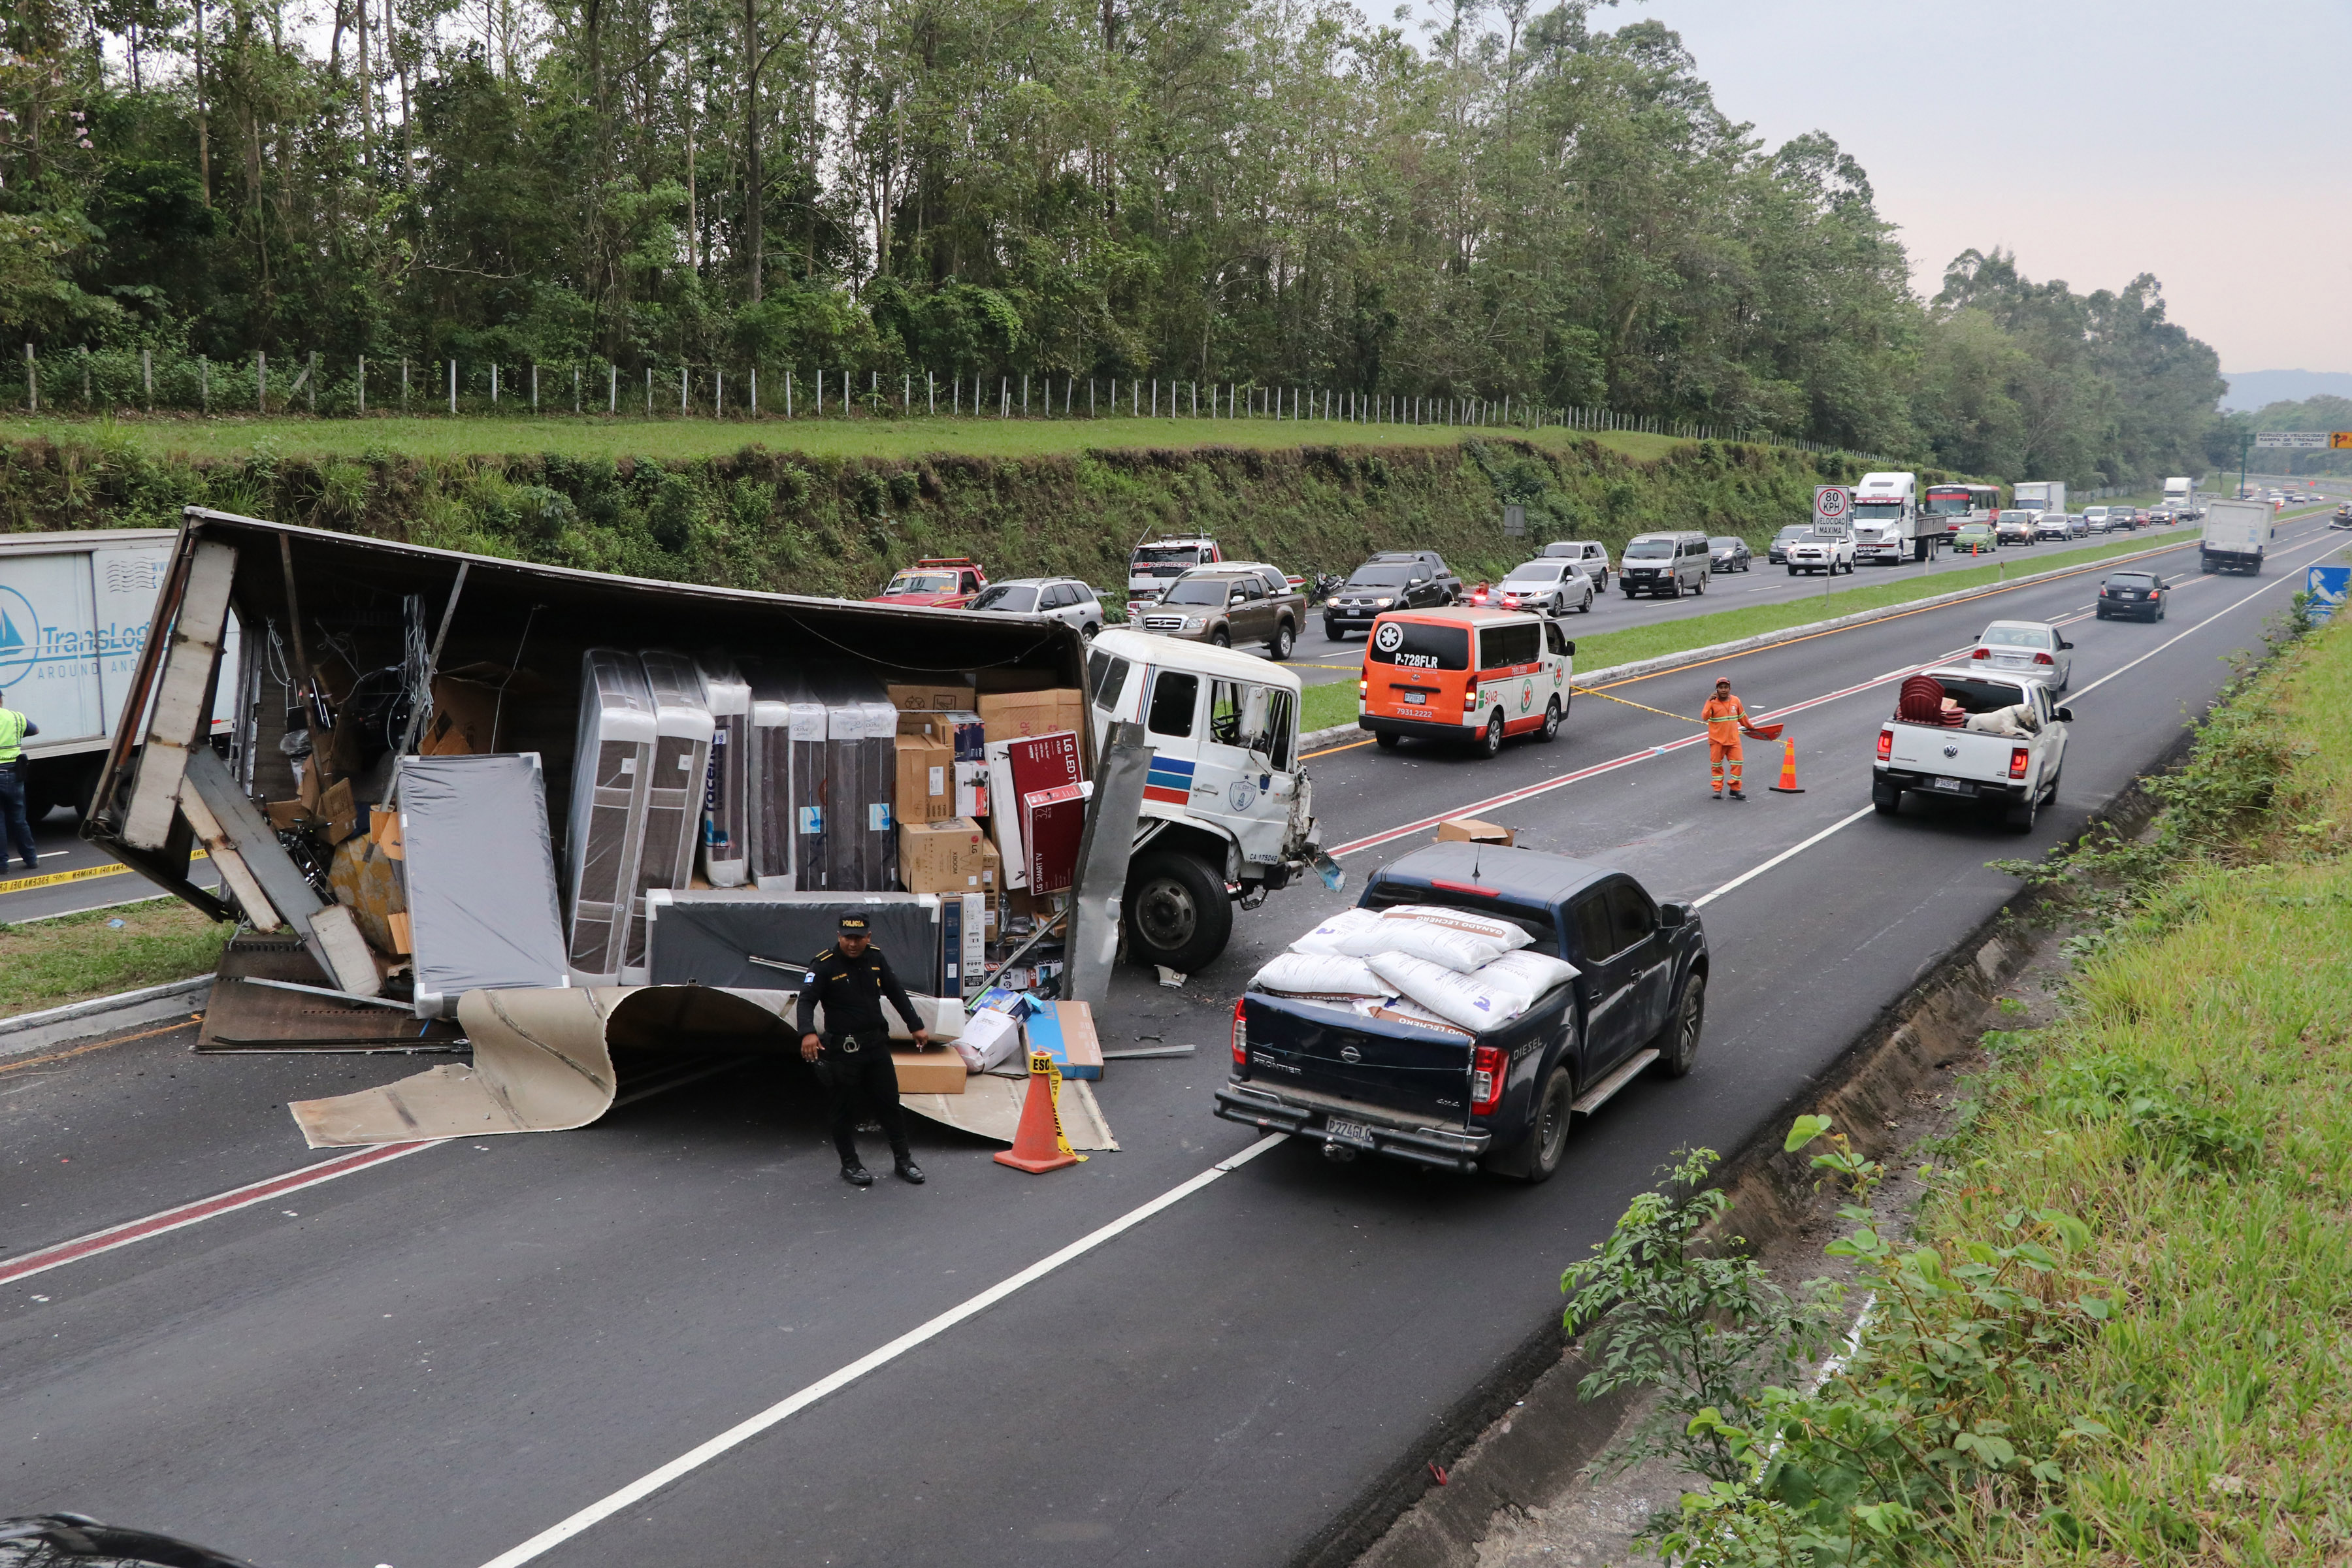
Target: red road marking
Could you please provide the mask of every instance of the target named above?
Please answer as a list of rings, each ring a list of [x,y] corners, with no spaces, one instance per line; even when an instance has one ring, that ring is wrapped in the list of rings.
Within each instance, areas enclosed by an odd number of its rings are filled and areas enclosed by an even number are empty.
[[[0,1263],[0,1285],[316,1185],[436,1146],[446,1140],[430,1140],[377,1146],[334,1157],[303,1168],[130,1221]]]

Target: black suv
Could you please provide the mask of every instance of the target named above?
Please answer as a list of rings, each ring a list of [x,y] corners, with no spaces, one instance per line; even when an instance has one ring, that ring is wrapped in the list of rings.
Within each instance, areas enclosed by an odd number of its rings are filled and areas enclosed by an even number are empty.
[[[1373,555],[1324,602],[1324,629],[1328,638],[1338,641],[1350,632],[1369,632],[1373,620],[1383,611],[1453,605],[1460,596],[1462,584],[1433,551],[1385,552]]]

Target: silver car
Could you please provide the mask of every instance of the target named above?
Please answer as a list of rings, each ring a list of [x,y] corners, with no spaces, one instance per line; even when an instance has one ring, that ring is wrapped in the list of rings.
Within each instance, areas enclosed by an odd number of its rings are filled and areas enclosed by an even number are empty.
[[[2051,623],[2005,620],[1990,623],[1968,658],[1971,660],[2002,673],[2041,679],[2055,692],[2063,692],[2071,683],[2073,646]]]
[[[1094,588],[1077,580],[1060,576],[1003,580],[991,584],[968,606],[974,611],[1013,614],[1036,614],[1076,626],[1084,637],[1090,639],[1103,628],[1106,617]]]
[[[1578,570],[1576,562],[1556,557],[1543,557],[1517,565],[1491,590],[1490,602],[1506,609],[1531,609],[1556,616],[1571,611],[1590,613],[1597,593],[1593,578]]]

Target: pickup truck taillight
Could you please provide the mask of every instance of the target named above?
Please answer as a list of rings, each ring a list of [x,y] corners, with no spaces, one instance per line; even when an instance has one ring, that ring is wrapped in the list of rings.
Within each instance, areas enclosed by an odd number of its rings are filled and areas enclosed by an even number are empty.
[[[1971,651],[1970,658],[1980,660],[1988,659],[1991,657],[1989,648],[1983,647],[1979,647]]]
[[[1877,760],[1884,762],[1890,759],[1893,742],[1893,735],[1891,728],[1883,728],[1877,739],[1876,751]]]
[[[2022,779],[2027,773],[2030,754],[2027,747],[2012,747],[2009,773],[2011,779]]]
[[[2046,652],[2037,652],[2034,656],[2033,663],[2042,666],[2054,666],[2054,659],[2052,655]]]
[[[1507,1081],[1506,1055],[1498,1047],[1478,1047],[1474,1051],[1470,1091],[1472,1114],[1489,1115],[1498,1105]]]
[[[1232,1017],[1231,1047],[1233,1064],[1237,1068],[1245,1068],[1247,1060],[1245,1037],[1245,998],[1236,1000]]]

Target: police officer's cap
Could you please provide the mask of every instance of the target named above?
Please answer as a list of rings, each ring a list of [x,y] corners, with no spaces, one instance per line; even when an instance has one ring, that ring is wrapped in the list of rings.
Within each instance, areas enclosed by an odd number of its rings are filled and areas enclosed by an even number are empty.
[[[870,934],[870,929],[867,918],[861,915],[843,915],[838,921],[838,931],[843,935],[864,936]]]

